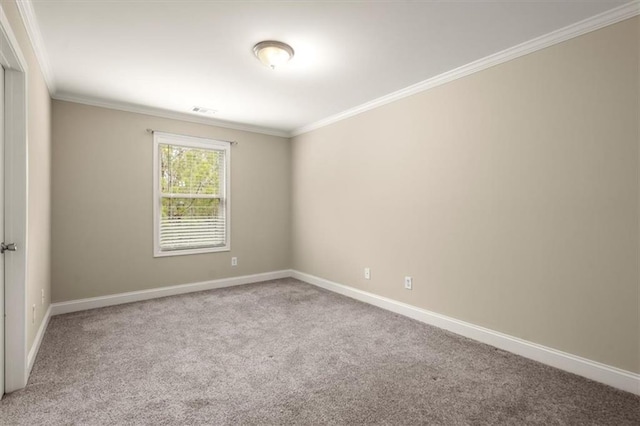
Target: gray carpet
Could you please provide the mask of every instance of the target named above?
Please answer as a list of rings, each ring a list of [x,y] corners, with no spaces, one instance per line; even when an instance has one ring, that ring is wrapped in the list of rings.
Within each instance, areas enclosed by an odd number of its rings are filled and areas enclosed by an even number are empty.
[[[0,423],[13,425],[102,424],[438,424],[640,424],[640,398],[341,296],[313,287],[290,278],[268,282],[165,298],[58,316],[51,320],[27,388],[7,396],[0,403]]]

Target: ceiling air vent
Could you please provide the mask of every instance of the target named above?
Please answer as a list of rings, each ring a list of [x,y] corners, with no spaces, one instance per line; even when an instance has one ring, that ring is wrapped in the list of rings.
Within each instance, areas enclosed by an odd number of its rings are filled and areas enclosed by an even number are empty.
[[[194,106],[191,111],[198,114],[206,115],[210,116],[214,115],[217,111],[213,109]]]

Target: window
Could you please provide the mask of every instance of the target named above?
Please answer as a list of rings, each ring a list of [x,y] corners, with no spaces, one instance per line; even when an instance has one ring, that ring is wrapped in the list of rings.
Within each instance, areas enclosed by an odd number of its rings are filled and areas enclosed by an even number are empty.
[[[229,181],[230,143],[226,142],[164,133],[154,132],[154,256],[167,256],[213,252],[230,250],[229,237]]]

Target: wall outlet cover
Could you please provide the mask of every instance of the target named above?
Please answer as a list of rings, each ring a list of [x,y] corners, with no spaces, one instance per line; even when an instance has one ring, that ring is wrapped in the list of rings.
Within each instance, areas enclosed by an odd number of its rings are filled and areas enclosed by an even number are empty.
[[[405,289],[411,290],[412,288],[412,277],[406,276],[404,279],[404,285]]]

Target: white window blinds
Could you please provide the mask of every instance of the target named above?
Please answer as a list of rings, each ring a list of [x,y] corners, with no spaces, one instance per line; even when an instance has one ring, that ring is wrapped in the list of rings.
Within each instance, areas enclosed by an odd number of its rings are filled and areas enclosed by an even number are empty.
[[[228,219],[229,203],[228,198],[229,144],[224,142],[174,135],[154,133],[155,181],[155,208],[156,224],[155,247],[156,255],[185,254],[229,250]]]

